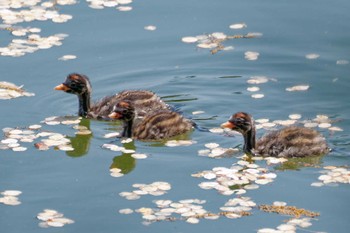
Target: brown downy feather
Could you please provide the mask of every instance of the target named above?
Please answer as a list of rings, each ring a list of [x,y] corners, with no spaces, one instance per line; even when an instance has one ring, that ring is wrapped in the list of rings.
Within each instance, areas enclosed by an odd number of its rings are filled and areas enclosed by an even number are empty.
[[[121,101],[128,101],[132,102],[135,107],[135,110],[138,116],[141,117],[145,116],[148,113],[146,112],[169,109],[169,106],[165,103],[154,93],[150,91],[144,90],[125,90],[115,95],[104,98],[98,102],[94,103],[91,107],[88,115],[92,118],[98,118],[98,116],[108,116],[111,112],[116,104]]]
[[[299,127],[291,126],[293,127],[287,127],[277,131],[273,131],[265,135],[257,141],[256,146],[254,153],[265,156],[282,157],[298,157],[315,156],[325,154],[329,152],[329,148],[324,137],[320,133],[315,130],[307,128]]]
[[[114,108],[113,112],[108,117],[120,119],[124,122],[122,137],[131,137],[136,139],[145,140],[157,140],[169,138],[178,135],[183,134],[189,131],[193,128],[193,123],[178,113],[168,110],[160,110],[146,114],[141,120],[135,113],[135,108],[133,107],[133,103],[126,101],[119,101]]]

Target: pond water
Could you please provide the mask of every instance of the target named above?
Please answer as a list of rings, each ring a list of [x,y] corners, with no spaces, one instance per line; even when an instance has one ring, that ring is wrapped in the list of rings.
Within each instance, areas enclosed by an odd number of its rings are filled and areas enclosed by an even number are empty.
[[[1,129],[16,128],[23,130],[32,125],[42,125],[35,133],[49,131],[67,135],[74,151],[62,151],[54,147],[40,152],[34,145],[38,140],[19,143],[27,150],[0,149],[0,191],[17,190],[22,192],[18,197],[21,204],[12,206],[0,203],[0,224],[2,232],[166,232],[256,232],[279,227],[294,216],[263,212],[256,206],[280,202],[320,214],[308,221],[312,226],[297,226],[296,232],[348,232],[350,222],[348,217],[350,189],[349,183],[334,182],[324,185],[322,175],[334,168],[348,175],[350,160],[350,108],[349,95],[350,81],[349,0],[332,1],[320,0],[300,1],[209,1],[205,0],[171,1],[154,0],[122,2],[119,6],[132,6],[131,11],[119,11],[116,6],[97,9],[90,7],[91,1],[82,0],[68,5],[56,5],[45,9],[72,16],[67,22],[57,23],[47,20],[13,23],[5,22],[4,13],[0,14],[3,20],[1,28],[1,52],[14,39],[26,39],[30,33],[23,36],[12,35],[9,28],[41,28],[40,37],[46,37],[57,34],[66,34],[60,45],[19,56],[0,56],[1,80],[21,85],[35,96],[1,100]],[[205,130],[219,127],[232,114],[238,111],[250,112],[256,119],[287,120],[291,114],[301,114],[298,123],[317,118],[327,124],[315,127],[324,134],[333,151],[326,156],[309,160],[292,161],[282,164],[269,164],[265,161],[252,162],[267,173],[276,174],[267,184],[252,185],[240,194],[223,195],[216,190],[201,189],[203,182],[216,180],[212,176],[196,177],[192,175],[220,167],[230,168],[235,163],[243,164],[241,151],[233,155],[214,158],[198,154],[212,142],[224,148],[235,147],[242,148],[242,136],[215,133]],[[127,142],[105,136],[121,129],[119,123],[115,123],[83,119],[79,124],[89,128],[93,134],[76,135],[75,124],[49,125],[42,121],[49,117],[59,116],[64,119],[77,114],[77,100],[75,96],[52,90],[72,71],[89,75],[93,88],[92,98],[96,100],[125,89],[145,89],[152,90],[198,124],[201,130],[196,129],[184,139],[191,141],[192,145],[171,147],[165,144],[135,141]],[[155,200],[170,200],[174,203],[168,207],[179,206],[178,201],[198,198],[194,203],[211,213],[222,214],[215,220],[205,219],[203,214],[193,219],[175,213],[165,220],[151,221],[152,217],[134,211],[143,207],[158,209]],[[182,38],[214,33],[221,32],[227,35],[255,35],[251,38],[228,39],[221,44],[227,48],[211,53],[210,49],[196,47],[199,43],[183,43]],[[223,207],[228,199],[248,197],[257,205],[240,218],[225,216]],[[128,200],[119,193],[137,190],[133,184],[149,184],[159,181],[165,182],[166,192],[140,196],[138,200]],[[36,216],[45,209],[56,210],[75,222],[59,229],[45,225]],[[112,144],[147,155],[147,159],[134,159],[128,151],[121,152],[108,149],[104,144]],[[7,1],[0,1],[0,12],[10,9],[17,12],[31,7],[9,8]],[[111,177],[111,168],[121,168],[121,177]],[[118,211],[132,208],[133,214],[123,214]],[[76,59],[64,60],[63,55],[75,55]],[[252,79],[267,82],[251,84],[247,81]],[[307,90],[286,91],[297,86]],[[267,131],[266,126],[257,132],[261,135]],[[30,1],[38,5],[45,1]],[[255,93],[251,87],[259,87]],[[5,133],[0,140],[7,139]]]

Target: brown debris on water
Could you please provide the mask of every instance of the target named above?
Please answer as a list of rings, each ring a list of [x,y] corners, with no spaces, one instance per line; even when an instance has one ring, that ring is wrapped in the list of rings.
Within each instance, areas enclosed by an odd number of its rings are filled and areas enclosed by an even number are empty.
[[[321,214],[317,212],[313,212],[305,209],[294,207],[296,206],[285,206],[267,205],[258,205],[259,209],[265,212],[267,212],[271,213],[271,212],[280,214],[284,215],[288,215],[292,216],[296,218],[300,218],[301,216],[312,217],[312,218],[316,217],[320,215]]]

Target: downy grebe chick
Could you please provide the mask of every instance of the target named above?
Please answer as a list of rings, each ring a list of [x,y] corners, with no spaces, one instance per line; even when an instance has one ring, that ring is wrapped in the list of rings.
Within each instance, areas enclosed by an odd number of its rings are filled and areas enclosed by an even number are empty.
[[[86,75],[75,73],[73,73],[68,75],[65,81],[61,84],[55,87],[54,89],[77,95],[79,102],[79,108],[78,115],[84,117],[98,119],[108,119],[108,114],[113,110],[113,106],[118,102],[122,100],[132,101],[139,116],[145,115],[148,111],[152,110],[169,109],[169,106],[162,101],[157,95],[150,91],[144,90],[126,90],[114,95],[104,97],[104,98],[97,102],[92,104],[90,102],[90,97],[92,92],[92,88],[89,79]]]
[[[256,132],[253,118],[249,114],[242,112],[237,112],[227,122],[222,124],[221,127],[231,129],[237,131],[243,135],[244,139],[244,147],[243,149],[245,153],[257,156],[289,157],[302,157],[323,155],[330,151],[325,139],[320,133],[315,130],[308,128],[292,126],[270,132],[262,137],[256,142],[255,135],[256,137]]]
[[[178,113],[168,110],[160,110],[152,112],[144,116],[141,120],[135,112],[135,108],[133,103],[129,101],[119,101],[115,106],[109,117],[113,119],[119,119],[123,121],[123,130],[121,136],[124,137],[133,138],[143,140],[157,140],[169,138],[178,135],[183,134],[189,131],[193,128],[193,123]]]

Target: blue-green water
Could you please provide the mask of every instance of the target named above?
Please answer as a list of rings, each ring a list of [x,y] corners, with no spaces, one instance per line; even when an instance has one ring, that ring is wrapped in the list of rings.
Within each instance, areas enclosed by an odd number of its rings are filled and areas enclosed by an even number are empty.
[[[324,166],[350,166],[349,108],[350,64],[336,64],[340,60],[350,60],[349,2],[344,0],[334,1],[194,1],[171,1],[151,0],[132,2],[133,11],[122,12],[112,9],[97,10],[89,8],[85,0],[70,6],[59,6],[60,12],[73,15],[73,19],[63,24],[37,21],[20,25],[40,27],[44,36],[60,33],[68,34],[62,45],[16,58],[0,56],[1,80],[15,83],[36,94],[34,97],[25,97],[1,101],[1,115],[0,128],[11,127],[23,127],[39,123],[47,117],[75,115],[77,111],[77,100],[74,96],[55,91],[53,87],[62,82],[67,74],[74,72],[86,73],[92,82],[94,99],[126,89],[149,89],[164,97],[171,96],[169,104],[175,104],[187,116],[198,109],[206,113],[194,117],[211,119],[196,121],[203,128],[217,127],[236,111],[248,111],[256,118],[287,119],[289,114],[297,113],[310,120],[320,113],[328,116],[344,131],[331,133],[325,129],[321,129],[333,150],[317,164],[310,164],[297,170],[275,171],[272,165],[268,168],[278,175],[274,182],[249,191],[243,196],[249,196],[258,204],[270,204],[274,201],[284,201],[291,205],[321,213],[306,231],[323,232],[348,232],[350,225],[348,214],[350,189],[348,183],[335,186],[312,187],[311,183],[316,182]],[[0,150],[0,191],[14,189],[24,192],[20,195],[21,205],[13,206],[0,205],[0,220],[1,232],[211,232],[255,232],[263,227],[275,228],[290,217],[260,211],[256,208],[252,210],[252,215],[238,219],[201,220],[195,226],[184,221],[156,222],[146,227],[140,214],[122,215],[117,212],[124,208],[156,207],[152,200],[163,199],[179,200],[193,198],[206,200],[205,209],[217,213],[227,200],[236,196],[223,196],[212,190],[202,190],[197,185],[205,179],[193,178],[190,174],[220,166],[228,167],[238,161],[237,157],[214,159],[197,155],[207,142],[216,142],[225,148],[242,144],[242,137],[229,137],[196,130],[189,137],[197,143],[190,146],[180,147],[152,146],[148,143],[136,141],[134,145],[137,152],[149,155],[145,160],[133,160],[124,154],[129,173],[119,178],[111,177],[109,169],[112,164],[122,158],[120,153],[100,148],[105,142],[121,145],[120,141],[102,138],[116,127],[107,122],[86,121],[93,133],[92,137],[85,136],[78,140],[79,144],[86,143],[88,147],[85,154],[78,156],[56,150],[39,151],[31,145],[26,152],[14,152],[10,150]],[[260,38],[227,40],[225,46],[234,46],[234,50],[221,51],[213,55],[207,49],[197,49],[195,44],[186,44],[180,41],[183,36],[193,36],[221,31],[227,34],[244,34],[250,32],[259,32],[263,34]],[[119,192],[132,190],[132,183],[151,183],[155,181],[167,181],[173,186],[165,195],[158,197],[148,195],[130,202],[119,196]],[[36,215],[45,208],[56,209],[76,222],[61,228],[39,228]],[[247,90],[247,80],[253,76],[265,76],[270,78],[269,82],[258,85],[265,98],[255,100]],[[68,126],[59,125],[46,128],[74,137],[74,131]],[[287,92],[285,88],[301,84],[309,84],[309,90],[302,92]],[[244,58],[245,51],[255,51],[261,53],[257,61],[249,61]],[[6,31],[0,31],[2,47],[14,38]],[[229,24],[245,22],[248,27],[237,31],[230,29]],[[76,60],[62,61],[57,59],[67,54],[77,55]],[[305,55],[314,53],[321,55],[316,59],[306,59]],[[148,31],[143,28],[148,25],[157,25],[156,31]]]

